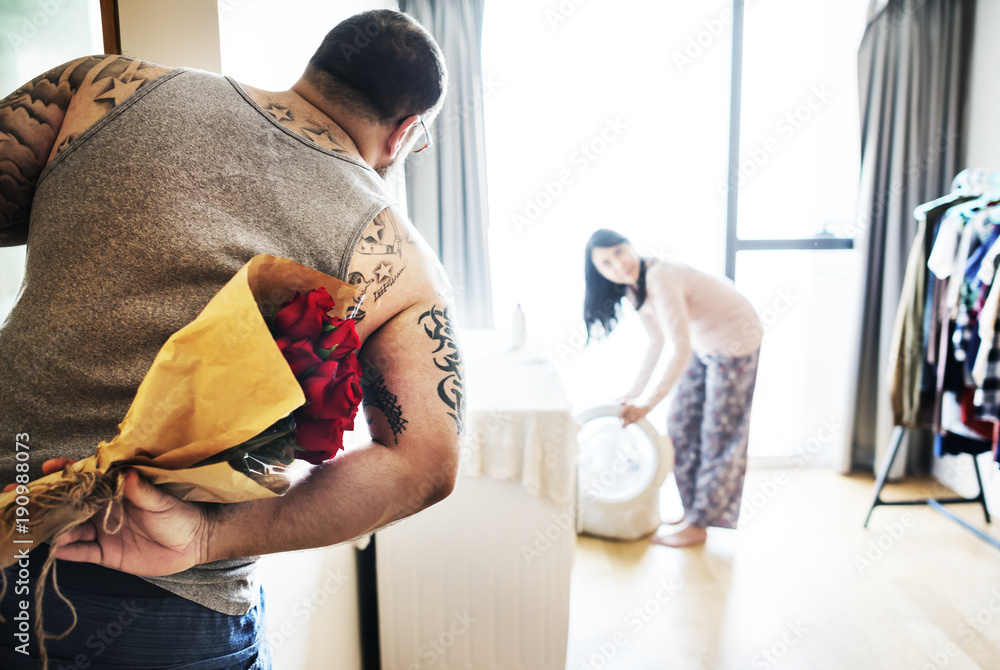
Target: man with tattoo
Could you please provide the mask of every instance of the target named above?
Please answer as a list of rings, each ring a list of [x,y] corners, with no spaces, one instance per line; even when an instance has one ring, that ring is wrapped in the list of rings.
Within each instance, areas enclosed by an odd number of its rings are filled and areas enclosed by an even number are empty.
[[[31,479],[93,453],[98,442],[112,438],[154,356],[168,336],[192,320],[222,285],[258,252],[287,257],[358,286],[358,321],[370,442],[313,468],[282,498],[215,506],[183,502],[129,471],[124,480],[126,501],[112,511],[121,531],[109,535],[97,517],[64,535],[55,548],[59,583],[81,620],[63,640],[48,639],[49,658],[67,667],[76,662],[117,667],[270,668],[262,632],[262,598],[254,564],[256,555],[330,546],[372,531],[444,499],[454,487],[463,420],[462,363],[454,337],[440,264],[388,195],[380,175],[430,143],[428,127],[440,108],[447,82],[441,49],[418,23],[398,12],[378,11],[355,15],[330,31],[291,90],[271,93],[205,72],[169,68],[118,55],[84,57],[48,71],[0,101],[0,245],[28,244],[26,274],[18,301],[0,332],[0,434],[31,434]],[[49,588],[43,604],[48,631],[66,629],[70,613]],[[7,635],[0,638],[0,667],[23,667],[24,657]],[[15,482],[15,453],[0,450],[0,484]],[[0,613],[9,618],[16,610],[9,588]],[[32,551],[32,569],[41,567],[48,548]],[[113,629],[119,631],[106,641],[94,634]]]

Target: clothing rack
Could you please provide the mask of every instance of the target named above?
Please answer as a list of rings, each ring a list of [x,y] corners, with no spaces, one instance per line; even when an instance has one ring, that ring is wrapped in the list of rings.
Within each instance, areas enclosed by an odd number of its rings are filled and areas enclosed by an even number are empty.
[[[987,525],[991,523],[991,517],[988,509],[977,457],[975,454],[969,454],[973,460],[974,470],[978,487],[978,494],[972,498],[959,497],[943,498],[932,498],[898,501],[886,501],[881,499],[881,493],[887,481],[890,471],[895,460],[905,432],[908,429],[903,426],[896,426],[891,439],[889,449],[884,457],[877,476],[873,498],[863,527],[867,528],[875,508],[881,506],[916,505],[927,505],[949,518],[999,550],[1000,540],[982,531],[947,509],[944,505],[951,504],[981,504]]]
[[[1000,540],[982,531],[944,507],[951,504],[981,504],[987,525],[991,522],[977,456],[993,447],[995,461],[1000,460],[1000,313],[1000,170],[963,170],[954,180],[949,194],[916,207],[913,214],[919,225],[909,255],[893,333],[888,372],[892,410],[896,426],[878,472],[871,503],[864,525],[867,529],[875,507],[893,505],[928,505],[999,550]],[[972,456],[978,492],[975,496],[886,501],[880,497],[907,431],[933,431],[936,454],[968,454]]]

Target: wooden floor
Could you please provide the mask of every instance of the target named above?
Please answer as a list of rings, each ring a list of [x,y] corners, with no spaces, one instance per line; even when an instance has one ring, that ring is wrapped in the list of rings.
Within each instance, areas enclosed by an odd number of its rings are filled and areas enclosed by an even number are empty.
[[[749,472],[744,495],[744,518],[738,531],[710,529],[706,546],[681,550],[652,545],[647,542],[618,543],[580,537],[574,562],[567,670],[722,670],[778,668],[790,670],[949,670],[1000,669],[1000,552],[927,506],[878,508],[867,531],[862,526],[872,490],[872,477],[846,477],[821,468],[786,471],[760,470]],[[939,496],[951,493],[929,481],[913,480],[888,487],[884,499]],[[980,508],[965,504],[950,509],[1000,538],[1000,520],[987,527]]]

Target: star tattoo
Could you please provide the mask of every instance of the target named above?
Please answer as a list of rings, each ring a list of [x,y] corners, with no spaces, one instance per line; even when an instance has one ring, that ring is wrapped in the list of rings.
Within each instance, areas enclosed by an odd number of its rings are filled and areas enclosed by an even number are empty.
[[[301,129],[307,138],[318,144],[336,144],[332,137],[327,129],[323,129],[319,131],[307,128]]]
[[[265,111],[270,112],[278,122],[293,120],[288,108],[273,104],[272,104],[267,107]]]
[[[114,106],[118,106],[128,97],[134,93],[141,84],[146,80],[141,78],[136,78],[128,83],[124,83],[120,79],[112,78],[112,87],[101,95],[94,98],[95,101],[107,99],[113,101]]]
[[[388,264],[383,261],[378,267],[374,269],[374,273],[377,281],[382,282],[391,275],[392,271],[392,267]]]

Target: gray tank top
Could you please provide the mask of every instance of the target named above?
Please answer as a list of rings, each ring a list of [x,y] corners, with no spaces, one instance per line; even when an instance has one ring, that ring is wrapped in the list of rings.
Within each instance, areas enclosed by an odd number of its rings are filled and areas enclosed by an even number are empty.
[[[32,204],[25,277],[18,300],[0,334],[0,437],[11,446],[17,433],[30,433],[32,479],[41,476],[41,462],[52,457],[83,458],[93,454],[98,443],[112,438],[153,358],[169,336],[192,320],[216,292],[253,256],[262,252],[287,258],[345,280],[354,249],[374,216],[392,202],[379,176],[361,161],[321,147],[279,125],[232,80],[200,71],[175,70],[158,78],[119,105],[62,151],[42,172]],[[256,599],[259,586],[251,557],[208,564],[171,576],[147,581],[220,612],[244,615]],[[14,449],[0,448],[0,485],[14,481]]]

